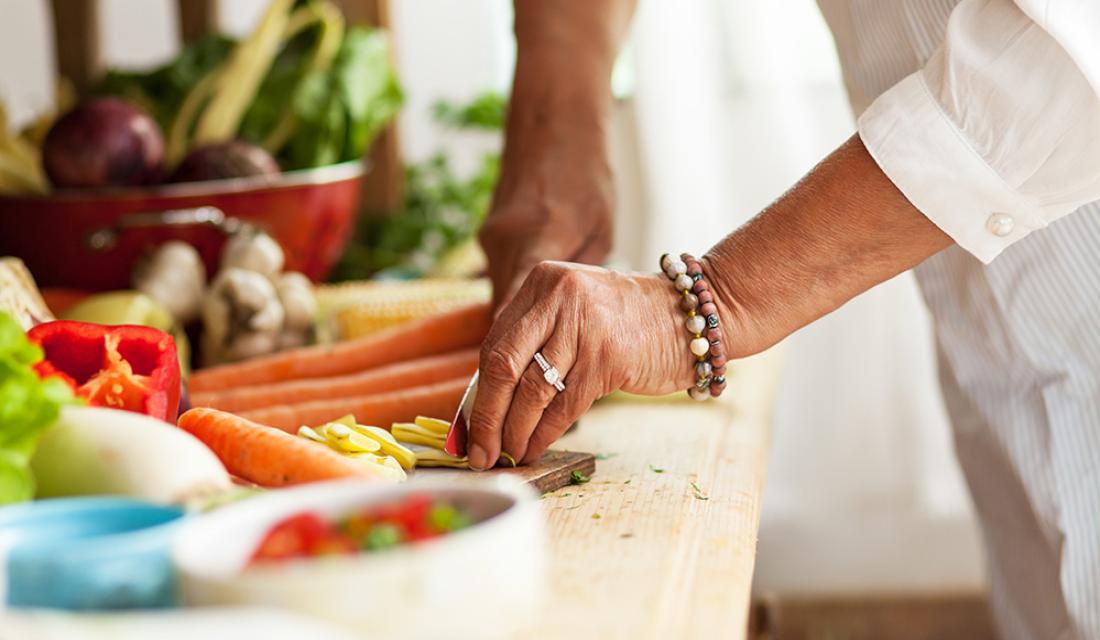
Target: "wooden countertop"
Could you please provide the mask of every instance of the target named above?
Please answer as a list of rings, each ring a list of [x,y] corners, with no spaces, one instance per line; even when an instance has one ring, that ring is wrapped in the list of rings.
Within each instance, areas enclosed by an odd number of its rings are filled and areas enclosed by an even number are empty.
[[[543,496],[550,544],[550,591],[540,614],[516,639],[642,638],[745,638],[771,416],[780,356],[775,350],[732,365],[729,390],[719,402],[699,404],[686,400],[608,399],[597,406],[555,448],[594,452],[601,456],[591,481]],[[269,629],[308,629],[292,636],[344,639],[348,635],[318,621],[271,609],[229,608],[163,612],[86,614],[0,611],[0,630],[25,629],[28,636],[52,640],[73,637],[147,638],[152,628],[163,638],[225,637],[228,628],[262,634]]]
[[[555,448],[589,451],[600,455],[595,476],[586,484],[564,488],[543,497],[551,546],[551,587],[543,615],[517,638],[633,638],[744,637],[746,632],[771,416],[780,355],[774,351],[738,363],[730,375],[730,388],[720,402],[699,404],[686,400],[608,400],[596,406]]]

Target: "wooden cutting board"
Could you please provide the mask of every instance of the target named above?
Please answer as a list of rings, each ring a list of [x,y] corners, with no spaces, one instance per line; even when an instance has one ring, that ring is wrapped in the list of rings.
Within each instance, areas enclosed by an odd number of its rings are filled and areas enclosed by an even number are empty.
[[[498,467],[489,471],[478,473],[477,476],[488,476],[500,474],[515,475],[541,493],[546,493],[570,485],[571,474],[576,471],[586,476],[592,476],[595,472],[595,457],[592,453],[550,450],[535,464],[512,468]],[[415,475],[428,477],[469,477],[475,473],[465,470],[428,468],[416,470]]]

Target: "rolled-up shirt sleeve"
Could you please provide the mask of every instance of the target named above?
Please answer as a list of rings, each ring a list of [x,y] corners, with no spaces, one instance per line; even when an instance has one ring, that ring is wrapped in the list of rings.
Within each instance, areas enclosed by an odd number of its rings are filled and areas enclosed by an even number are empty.
[[[1008,246],[1088,202],[1100,199],[1100,2],[1077,0],[963,0],[951,14],[945,41],[924,67],[882,94],[859,118],[859,133],[870,154],[907,199],[960,246],[988,264]]]

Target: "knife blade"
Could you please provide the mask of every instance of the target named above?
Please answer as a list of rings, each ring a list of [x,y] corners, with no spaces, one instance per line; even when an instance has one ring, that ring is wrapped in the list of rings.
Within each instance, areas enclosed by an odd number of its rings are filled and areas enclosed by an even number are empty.
[[[463,457],[467,455],[467,441],[470,416],[477,394],[479,372],[475,372],[472,377],[463,395],[458,409],[449,429],[445,443],[444,451],[452,456]]]

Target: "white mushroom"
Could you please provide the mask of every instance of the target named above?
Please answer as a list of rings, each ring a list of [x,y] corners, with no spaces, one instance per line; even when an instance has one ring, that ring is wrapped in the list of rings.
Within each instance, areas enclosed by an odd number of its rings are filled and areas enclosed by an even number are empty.
[[[193,246],[180,241],[169,241],[162,245],[136,267],[131,281],[134,288],[156,300],[168,310],[179,324],[186,324],[198,316],[205,288],[206,271],[200,256]]]

